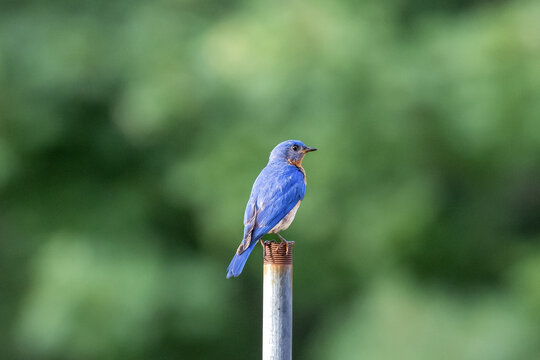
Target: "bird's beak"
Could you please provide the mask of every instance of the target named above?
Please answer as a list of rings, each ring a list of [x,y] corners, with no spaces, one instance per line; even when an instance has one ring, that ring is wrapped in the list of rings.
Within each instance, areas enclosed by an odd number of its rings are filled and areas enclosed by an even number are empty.
[[[304,149],[304,153],[315,151],[318,149],[314,148],[307,147]]]

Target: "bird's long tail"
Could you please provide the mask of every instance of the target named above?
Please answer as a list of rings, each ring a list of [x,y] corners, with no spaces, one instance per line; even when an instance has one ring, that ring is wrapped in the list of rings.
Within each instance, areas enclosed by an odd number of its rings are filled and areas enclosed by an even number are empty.
[[[233,258],[227,269],[227,278],[236,277],[240,275],[249,256],[257,242],[258,241],[253,241],[251,245],[244,252],[240,254],[235,253]]]

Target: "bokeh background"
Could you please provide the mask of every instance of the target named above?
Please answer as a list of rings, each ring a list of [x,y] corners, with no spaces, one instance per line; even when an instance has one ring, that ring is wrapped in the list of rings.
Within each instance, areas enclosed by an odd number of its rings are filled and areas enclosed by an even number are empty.
[[[262,255],[258,246],[240,278],[225,280],[225,270],[242,236],[243,211],[253,182],[275,144],[292,137],[318,149],[303,161],[308,175],[307,195],[293,225],[283,236],[295,242],[294,355],[296,359],[537,360],[540,355],[540,9],[539,1],[425,0],[375,1],[202,1],[180,0],[136,1],[4,1],[0,3],[0,350],[2,359],[257,359],[261,351]]]

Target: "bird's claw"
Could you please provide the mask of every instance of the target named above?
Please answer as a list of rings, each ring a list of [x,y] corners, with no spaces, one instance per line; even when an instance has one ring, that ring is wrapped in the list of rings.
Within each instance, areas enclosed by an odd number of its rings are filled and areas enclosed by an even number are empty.
[[[289,247],[289,242],[286,240],[282,238],[282,240],[280,244],[281,245],[283,245],[284,244],[286,248],[286,255],[288,255]]]
[[[289,242],[283,237],[278,233],[277,234],[277,235],[281,240],[280,246],[281,245],[285,244],[286,248],[286,255],[288,255],[289,247]]]
[[[266,247],[264,241],[263,242],[262,238],[259,240],[263,249],[263,257],[266,257]]]

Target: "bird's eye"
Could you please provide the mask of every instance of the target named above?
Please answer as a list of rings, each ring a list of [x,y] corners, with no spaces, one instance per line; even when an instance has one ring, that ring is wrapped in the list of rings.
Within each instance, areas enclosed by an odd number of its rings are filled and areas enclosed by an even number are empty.
[[[296,151],[300,148],[296,145],[293,145],[292,148],[293,151]]]

